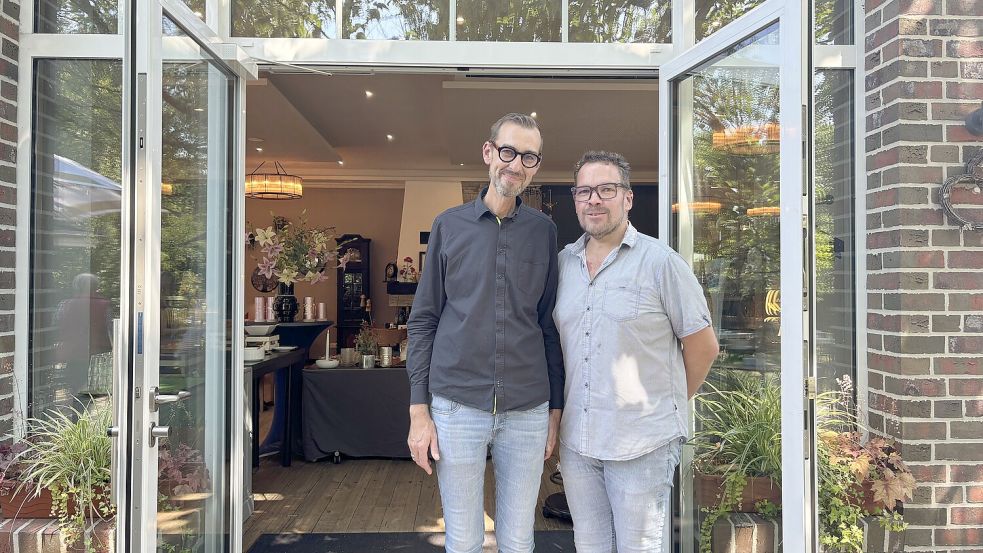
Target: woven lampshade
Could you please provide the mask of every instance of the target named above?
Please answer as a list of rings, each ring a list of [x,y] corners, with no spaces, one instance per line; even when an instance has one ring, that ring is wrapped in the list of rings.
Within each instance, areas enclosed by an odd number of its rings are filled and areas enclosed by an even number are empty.
[[[303,179],[296,175],[287,174],[278,162],[275,161],[276,173],[262,173],[256,172],[261,168],[263,163],[252,173],[245,176],[245,194],[246,198],[270,199],[276,200],[297,199],[303,197]]]
[[[780,126],[776,123],[771,122],[760,125],[746,125],[714,132],[712,136],[712,144],[713,148],[735,154],[746,155],[758,155],[775,153],[779,152],[780,144]]]

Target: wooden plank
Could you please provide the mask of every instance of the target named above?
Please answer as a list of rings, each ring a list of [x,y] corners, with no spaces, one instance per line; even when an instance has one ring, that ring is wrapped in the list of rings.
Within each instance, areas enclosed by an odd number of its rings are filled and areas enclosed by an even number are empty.
[[[420,498],[417,510],[417,514],[414,524],[414,531],[419,532],[445,532],[438,481],[436,474],[426,476],[424,472],[421,488]]]
[[[423,478],[426,474],[413,463],[403,463],[399,472],[398,493],[394,493],[390,504],[386,511],[385,518],[381,530],[387,532],[412,532],[414,527],[420,498]]]
[[[393,472],[396,461],[379,461],[379,470],[373,473],[357,506],[346,531],[351,532],[369,532],[378,531],[379,526],[373,527],[373,513],[381,509],[384,515],[386,505],[391,501],[393,490],[390,486],[389,490],[385,489],[389,475]],[[382,521],[380,516],[378,521],[380,525]]]
[[[346,531],[356,508],[373,473],[379,470],[378,461],[354,463],[352,468],[337,489],[333,497],[315,524],[312,531],[316,533],[342,532]]]
[[[303,533],[313,532],[316,524],[335,497],[342,484],[352,471],[359,470],[359,465],[352,463],[344,463],[337,465],[326,463],[317,463],[321,476],[317,487],[304,503],[303,508],[297,512],[297,516],[292,518],[287,528],[290,532]]]

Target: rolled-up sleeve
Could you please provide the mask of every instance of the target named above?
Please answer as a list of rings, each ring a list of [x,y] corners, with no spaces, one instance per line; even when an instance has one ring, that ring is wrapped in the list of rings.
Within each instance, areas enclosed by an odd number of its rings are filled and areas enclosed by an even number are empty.
[[[549,380],[550,394],[549,405],[551,409],[562,409],[564,405],[564,396],[565,374],[563,356],[558,332],[553,319],[553,312],[556,301],[558,284],[557,235],[555,226],[551,226],[549,241],[549,266],[546,285],[538,306],[538,317],[543,336]]]
[[[427,250],[427,270],[422,273],[415,295],[410,316],[407,324],[408,344],[407,369],[410,386],[410,404],[425,404],[429,402],[429,378],[434,341],[442,312],[446,299],[444,284],[446,262],[441,250],[441,237],[440,218],[433,223]]]

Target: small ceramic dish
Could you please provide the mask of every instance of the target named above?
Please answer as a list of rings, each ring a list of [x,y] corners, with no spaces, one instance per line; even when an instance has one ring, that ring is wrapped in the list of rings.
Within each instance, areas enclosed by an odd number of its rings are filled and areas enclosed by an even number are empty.
[[[336,359],[316,359],[315,364],[320,368],[328,369],[335,368],[339,366],[339,361]]]

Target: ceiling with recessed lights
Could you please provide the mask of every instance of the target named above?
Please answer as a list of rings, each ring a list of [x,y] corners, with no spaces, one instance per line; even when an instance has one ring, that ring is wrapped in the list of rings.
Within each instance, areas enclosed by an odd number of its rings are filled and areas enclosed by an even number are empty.
[[[425,74],[325,75],[299,73],[295,74],[271,74],[247,87],[247,173],[262,160],[280,159],[290,171],[291,163],[308,168],[317,163],[319,175],[356,171],[417,171],[484,170],[480,150],[492,122],[508,111],[535,113],[544,137],[543,172],[567,173],[585,149],[608,149],[623,153],[637,172],[656,171],[658,153],[658,89],[656,80],[580,80],[545,78],[471,78],[454,74]]]

